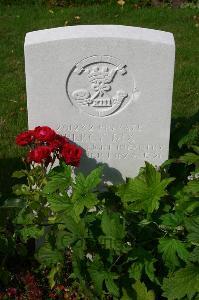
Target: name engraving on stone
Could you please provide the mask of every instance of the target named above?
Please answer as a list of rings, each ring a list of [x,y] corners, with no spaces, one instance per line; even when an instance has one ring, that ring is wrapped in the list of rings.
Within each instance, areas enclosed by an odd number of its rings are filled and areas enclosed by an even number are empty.
[[[102,117],[108,116],[124,108],[129,103],[133,101],[139,94],[135,84],[135,80],[131,78],[130,88],[128,92],[124,87],[126,85],[124,80],[129,80],[128,77],[133,75],[127,73],[127,66],[118,59],[114,57],[106,55],[98,56],[100,55],[95,55],[82,60],[76,64],[70,73],[67,79],[66,88],[67,94],[72,104],[79,109],[93,116]]]
[[[167,146],[159,144],[139,143],[138,144],[137,139],[143,132],[143,128],[141,124],[134,124],[130,125],[124,124],[119,124],[116,126],[110,125],[84,124],[64,124],[57,126],[57,131],[61,132],[74,142],[81,145],[82,147],[86,149],[86,153],[88,157],[104,161],[113,159],[122,160],[149,160],[151,161],[162,158],[162,154],[167,150]]]

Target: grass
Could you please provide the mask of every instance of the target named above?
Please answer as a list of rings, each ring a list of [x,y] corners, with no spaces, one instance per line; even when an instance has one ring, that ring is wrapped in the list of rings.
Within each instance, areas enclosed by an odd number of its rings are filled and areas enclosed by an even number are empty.
[[[67,25],[88,24],[117,24],[144,27],[173,32],[176,43],[176,60],[173,101],[172,118],[173,124],[179,121],[186,127],[196,120],[199,103],[199,81],[198,83],[199,65],[197,62],[199,55],[198,47],[199,43],[199,29],[197,24],[199,17],[195,17],[199,12],[193,9],[148,8],[136,9],[131,6],[126,6],[122,9],[117,5],[96,5],[84,7],[71,7],[50,9],[43,6],[32,6],[27,4],[23,6],[12,6],[0,5],[0,71],[1,75],[0,84],[0,137],[1,141],[0,146],[0,189],[3,194],[7,194],[10,188],[10,181],[9,176],[14,169],[22,167],[19,158],[23,152],[14,145],[14,138],[16,134],[23,130],[27,129],[27,122],[26,99],[24,68],[23,47],[25,34],[30,31]],[[80,16],[79,21],[74,16]]]

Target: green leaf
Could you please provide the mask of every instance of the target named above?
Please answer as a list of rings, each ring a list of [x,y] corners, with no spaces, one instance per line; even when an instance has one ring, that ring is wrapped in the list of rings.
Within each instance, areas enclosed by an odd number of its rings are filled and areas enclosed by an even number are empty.
[[[156,268],[155,270],[154,264],[157,260],[154,258],[150,259],[152,260],[146,260],[145,258],[144,262],[144,266],[145,272],[148,277],[151,281],[157,283],[155,284],[160,284],[158,278],[156,278],[155,274]]]
[[[119,288],[115,283],[114,281],[115,277],[113,274],[113,273],[110,272],[109,274],[108,272],[106,273],[105,282],[107,289],[111,295],[116,296],[114,297],[119,297]]]
[[[9,208],[22,208],[24,207],[26,203],[25,199],[17,198],[9,198],[11,199],[6,199],[2,207]]]
[[[106,249],[110,249],[121,250],[124,248],[124,244],[122,241],[126,235],[125,228],[123,221],[120,217],[120,213],[110,213],[104,212],[102,215],[101,227],[104,234],[104,235],[99,237],[100,242]]]
[[[85,241],[88,237],[88,229],[86,228],[84,220],[80,220],[77,224],[72,218],[68,217],[65,223],[65,230],[61,230],[57,232],[56,243],[57,248],[61,250],[62,250],[70,246],[72,247],[73,252],[75,252],[81,259],[84,255],[84,252],[86,245]]]
[[[122,289],[122,296],[121,300],[131,300],[133,299],[129,297],[127,292],[123,287]]]
[[[16,225],[17,224],[26,225],[32,225],[34,220],[34,216],[33,213],[28,210],[29,209],[23,208],[18,214],[15,220]]]
[[[135,248],[128,253],[129,256],[128,259],[129,262],[132,261],[134,262],[133,265],[136,264],[139,266],[137,268],[139,273],[141,270],[141,274],[137,273],[138,275],[133,276],[135,270],[133,268],[132,273],[129,269],[130,278],[133,278],[137,280],[141,279],[142,274],[144,274],[145,273],[152,282],[154,282],[159,285],[159,281],[155,275],[155,268],[154,264],[155,264],[157,260],[154,258],[153,257],[150,252],[140,247],[139,248]]]
[[[51,194],[58,191],[61,192],[65,192],[68,187],[70,186],[71,182],[71,167],[69,166],[65,166],[63,170],[63,168],[58,168],[59,172],[55,172],[55,171],[49,174],[47,183],[44,187],[43,192],[45,194]]]
[[[182,213],[178,212],[174,214],[170,213],[163,215],[162,215],[160,219],[161,219],[163,225],[168,226],[172,228],[176,228],[178,226],[182,225],[184,220],[184,217]]]
[[[48,201],[53,212],[55,212],[55,213],[64,211],[67,212],[71,212],[72,208],[72,203],[71,205],[70,199],[67,195],[66,193],[63,195],[51,194],[47,196]]]
[[[133,211],[138,211],[143,210],[151,214],[153,211],[158,209],[160,200],[163,196],[167,195],[167,191],[165,190],[168,184],[174,180],[174,178],[168,178],[161,180],[161,174],[150,164],[146,162],[146,166],[143,173],[139,176],[133,179],[129,179],[128,183],[120,186],[116,195],[120,196],[125,206],[130,202],[129,209]]]
[[[196,201],[198,200],[194,198],[192,194],[191,195],[188,193],[187,192],[185,193],[186,186],[183,190],[179,191],[175,194],[176,201],[175,202],[175,210],[180,213],[184,212],[191,213],[199,207],[199,201]]]
[[[199,217],[190,217],[185,220],[185,226],[188,232],[187,238],[192,244],[197,245],[199,246]]]
[[[28,172],[25,170],[21,170],[13,172],[12,177],[17,178],[19,179],[24,177],[27,176]]]
[[[199,164],[199,155],[194,153],[186,153],[186,154],[180,157],[179,159],[180,161],[189,165],[194,164]]]
[[[190,195],[195,197],[199,197],[199,181],[197,180],[191,180],[193,181],[189,181],[187,185],[187,186],[184,187],[184,192],[190,194]]]
[[[164,261],[166,266],[172,270],[176,269],[174,268],[181,265],[180,264],[179,258],[186,262],[188,260],[189,254],[189,253],[186,248],[186,244],[178,240],[170,238],[163,238],[159,240],[158,250],[161,254],[162,252],[162,257]]]
[[[44,227],[40,228],[34,225],[35,226],[31,226],[25,227],[19,231],[21,236],[23,240],[23,241],[27,242],[26,241],[31,238],[38,239],[44,235]]]
[[[133,284],[133,287],[136,292],[136,296],[137,294],[136,300],[155,300],[155,295],[153,291],[152,290],[148,291],[147,292],[147,288],[143,282],[138,281],[137,280],[135,284]]]
[[[191,294],[192,298],[196,292],[199,292],[199,266],[190,264],[184,268],[181,269],[173,274],[168,278],[164,279],[163,284],[163,288],[164,292],[163,296],[167,298],[169,300],[181,299],[188,295],[188,298]]]
[[[28,186],[24,184],[17,184],[13,186],[12,189],[14,194],[18,196],[23,195],[27,195],[30,193],[30,189],[29,186]]]
[[[114,273],[110,272],[110,271],[105,269],[103,264],[98,255],[96,255],[92,263],[90,263],[90,265],[88,269],[89,273],[94,285],[96,292],[100,295],[102,295],[103,287],[103,283],[105,280],[106,287],[110,294],[116,297],[120,296],[119,295],[119,289],[114,280],[118,278],[118,276]]]
[[[95,169],[86,177],[85,184],[86,188],[89,190],[95,189],[99,184],[101,182],[101,178],[103,169],[103,167],[101,166]]]
[[[42,265],[46,267],[53,267],[58,264],[62,264],[64,260],[64,258],[63,254],[59,250],[55,249],[52,248],[50,244],[46,242],[40,247],[37,254],[36,253],[36,258],[40,263]]]
[[[49,271],[48,278],[49,284],[51,289],[55,286],[56,282],[55,280],[55,276],[60,273],[61,270],[60,265],[56,265],[55,267],[51,268],[50,273]]]
[[[136,280],[140,280],[141,278],[143,268],[143,264],[139,262],[134,262],[136,263],[133,263],[129,269],[129,278],[132,278]]]
[[[193,262],[198,262],[199,264],[199,247],[195,247],[193,251],[190,253],[189,260]]]
[[[90,209],[94,207],[98,202],[97,196],[96,195],[93,191],[101,181],[102,169],[102,167],[98,167],[98,168],[94,170],[85,178],[83,174],[79,173],[76,178],[76,182],[73,185],[73,193],[72,200],[74,203],[74,212],[76,220],[78,221],[80,216],[84,209],[85,208]]]

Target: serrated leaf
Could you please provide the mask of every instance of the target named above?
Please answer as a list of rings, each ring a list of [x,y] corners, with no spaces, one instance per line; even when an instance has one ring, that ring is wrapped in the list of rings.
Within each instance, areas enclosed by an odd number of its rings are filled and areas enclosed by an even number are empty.
[[[53,212],[57,213],[62,211],[69,212],[72,210],[72,205],[69,198],[66,194],[62,195],[53,194],[49,195],[48,195],[47,199]]]
[[[83,257],[86,245],[85,241],[88,236],[88,230],[85,225],[84,221],[82,220],[81,219],[79,223],[77,223],[71,218],[67,218],[67,220],[65,223],[65,230],[61,230],[57,232],[56,243],[57,248],[61,250],[63,250],[68,247],[71,246],[74,252],[78,253],[78,257]]]
[[[87,189],[91,190],[97,187],[98,185],[101,181],[101,179],[103,168],[101,165],[100,167],[99,167],[95,169],[87,176],[85,181],[85,185],[87,188]]]
[[[147,288],[143,282],[138,281],[137,280],[135,284],[133,284],[133,287],[136,292],[136,300],[155,300],[155,296],[154,292],[150,290],[151,291],[147,291]]]
[[[56,172],[52,173],[48,176],[48,180],[46,184],[43,189],[43,193],[46,194],[50,194],[58,191],[63,192],[65,192],[68,187],[70,186],[71,182],[71,167],[69,166],[67,166],[63,169],[57,169],[61,172]]]
[[[14,178],[18,178],[19,179],[25,177],[27,175],[27,171],[25,170],[21,170],[13,172],[12,177]]]
[[[133,299],[129,297],[127,292],[123,287],[122,289],[122,296],[121,300],[131,300]]]
[[[17,224],[24,225],[32,225],[33,223],[34,217],[33,213],[28,211],[24,208],[18,213],[18,214],[15,220],[16,225]]]
[[[180,213],[183,211],[184,212],[191,213],[196,209],[199,207],[199,201],[196,200],[193,196],[188,193],[185,193],[184,191],[186,187],[181,191],[177,192],[175,195],[176,200],[175,205],[175,210]]]
[[[158,209],[160,200],[163,196],[167,195],[167,191],[165,190],[168,184],[174,180],[174,178],[168,178],[161,180],[161,174],[150,164],[146,162],[146,166],[144,172],[139,176],[133,179],[129,179],[128,183],[120,186],[116,195],[120,196],[125,206],[130,201],[129,209],[133,211],[138,211],[143,210],[151,214],[153,211]]]
[[[194,181],[189,181],[187,185],[184,188],[184,192],[189,194],[195,197],[199,197],[199,181],[197,180],[192,180]]]
[[[98,202],[97,196],[93,191],[94,188],[98,185],[101,180],[102,169],[103,168],[99,167],[98,168],[94,170],[85,178],[83,174],[81,173],[80,172],[76,178],[76,181],[73,186],[73,192],[72,201],[74,204],[74,212],[76,220],[78,221],[80,216],[84,209],[85,208],[90,209],[94,207]]]
[[[44,227],[40,228],[36,226],[27,226],[29,227],[25,227],[20,230],[20,234],[23,240],[23,241],[27,242],[26,241],[31,238],[38,239],[44,235]]]
[[[189,256],[189,260],[193,262],[198,262],[199,264],[199,247],[195,247],[193,251],[191,252]]]
[[[156,268],[155,270],[154,264],[157,260],[153,258],[150,260],[146,260],[145,258],[144,262],[144,266],[145,272],[148,277],[151,281],[156,283],[159,284],[160,284],[158,278],[156,278],[155,274]]]
[[[56,249],[53,249],[49,243],[44,243],[39,249],[37,255],[36,253],[36,258],[40,263],[42,265],[46,267],[52,267],[58,264],[58,263],[61,264],[63,263],[64,257],[62,253]]]
[[[150,254],[150,252],[140,247],[134,249],[128,253],[129,256],[128,261],[134,261],[138,264],[140,264],[140,266],[141,272],[146,274],[151,281],[156,283],[159,284],[159,282],[156,276],[155,275],[155,268],[154,264],[155,264],[157,260]],[[139,280],[137,279],[133,277],[134,279]],[[142,265],[142,270],[141,268]],[[141,276],[140,277],[141,279]]]
[[[192,218],[187,218],[185,221],[185,226],[188,232],[187,238],[191,243],[199,246],[199,217],[190,217]]]
[[[172,273],[170,278],[168,278],[164,279],[163,284],[163,289],[164,291],[163,296],[170,300],[182,299],[186,296],[193,295],[193,297],[196,292],[199,292],[199,266],[190,264],[184,268],[181,269],[173,274]]]
[[[180,157],[179,159],[180,161],[189,165],[194,164],[199,164],[199,155],[194,153],[186,153],[186,154]]]
[[[108,291],[117,298],[119,295],[119,289],[117,285],[115,284],[114,280],[118,278],[118,277],[116,274],[109,271],[104,268],[103,264],[98,255],[97,254],[94,258],[93,262],[91,263],[90,264],[89,268],[88,268],[90,276],[92,280],[97,293],[100,295],[102,295],[103,287],[104,280]]]
[[[116,213],[109,213],[105,212],[102,214],[101,227],[104,234],[104,235],[99,237],[99,241],[106,249],[123,250],[125,245],[124,245],[122,241],[126,235],[125,228],[123,221],[120,217],[120,214]]]
[[[55,267],[51,268],[51,269],[48,275],[48,279],[51,290],[55,285],[56,284],[55,277],[59,272],[60,274],[60,265],[56,265]]]
[[[139,262],[136,262],[132,264],[128,271],[129,275],[129,278],[132,278],[136,280],[140,280],[141,278],[143,268],[143,264]]]
[[[180,264],[179,258],[186,262],[188,260],[189,254],[188,250],[186,248],[186,244],[178,240],[170,238],[162,238],[159,240],[158,251],[163,254],[162,255],[163,261],[164,261],[166,266],[172,270],[176,269],[174,268],[181,265]]]
[[[107,273],[105,278],[105,282],[107,289],[112,296],[119,297],[119,287],[115,284],[114,279],[115,279],[114,275],[110,272],[111,273]]]
[[[174,214],[170,213],[166,214],[162,216],[161,216],[160,220],[161,219],[163,225],[168,226],[174,228],[183,224],[184,217],[182,213],[178,212]]]

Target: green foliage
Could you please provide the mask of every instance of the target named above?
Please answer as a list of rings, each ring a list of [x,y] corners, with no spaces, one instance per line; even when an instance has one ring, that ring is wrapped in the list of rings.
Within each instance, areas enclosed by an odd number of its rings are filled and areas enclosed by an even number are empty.
[[[134,290],[135,288],[136,294],[136,299],[139,300],[155,300],[155,296],[154,292],[150,290],[151,291],[147,291],[147,289],[144,283],[140,282],[141,281],[136,281],[136,282],[133,286]]]
[[[187,251],[186,246],[183,242],[176,239],[170,238],[162,238],[159,240],[159,244],[158,249],[161,254],[162,252],[162,258],[165,262],[165,265],[171,270],[176,269],[174,268],[180,266],[179,258],[186,262],[188,258],[189,254],[188,249]]]
[[[167,299],[171,300],[178,299],[183,299],[186,295],[189,299],[193,299],[197,292],[198,294],[199,292],[199,266],[197,265],[190,264],[183,268],[173,274],[171,274],[169,278],[165,279],[163,285],[164,294],[163,295],[168,298]]]
[[[136,178],[128,178],[125,183],[114,186],[107,186],[105,191],[98,190],[103,173],[103,167],[99,166],[87,176],[79,172],[75,175],[72,168],[61,164],[53,169],[48,173],[40,166],[27,170],[18,171],[13,174],[17,181],[13,189],[16,196],[5,201],[2,210],[7,211],[15,211],[11,221],[13,229],[10,233],[4,223],[0,228],[0,258],[6,256],[0,275],[0,279],[4,277],[4,285],[11,277],[10,268],[6,268],[8,259],[17,255],[27,255],[26,247],[31,240],[38,241],[34,256],[39,266],[38,272],[44,272],[51,288],[62,282],[63,278],[67,278],[67,286],[78,284],[78,289],[89,299],[153,300],[166,298],[170,300],[196,300],[199,295],[199,222],[198,147],[192,146],[189,153],[183,155],[177,160],[172,159],[166,162],[158,169],[147,162]],[[170,173],[174,174],[176,162],[183,170],[184,177],[180,181],[177,173],[175,179]]]
[[[121,197],[124,204],[128,206],[129,209],[133,211],[139,211],[143,210],[151,214],[153,211],[158,209],[160,200],[163,196],[167,195],[166,188],[168,184],[174,180],[174,178],[169,178],[161,179],[161,173],[156,170],[152,165],[146,162],[146,166],[144,171],[139,176],[134,179],[129,179],[126,185],[120,185],[117,195]]]

